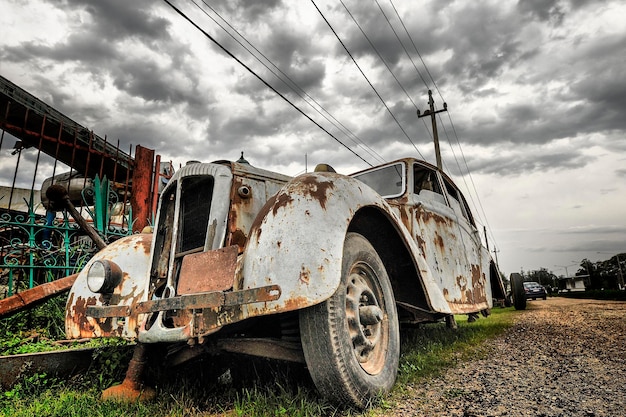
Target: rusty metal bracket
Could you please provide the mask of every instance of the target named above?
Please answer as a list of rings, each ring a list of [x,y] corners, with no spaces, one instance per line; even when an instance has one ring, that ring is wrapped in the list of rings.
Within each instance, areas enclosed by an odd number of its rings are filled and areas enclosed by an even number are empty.
[[[88,306],[86,310],[86,315],[90,317],[96,318],[119,317],[127,317],[131,315],[131,311],[129,306]]]
[[[281,292],[280,286],[276,285],[272,285],[263,287],[225,293],[223,292],[213,292],[201,294],[193,294],[142,302],[137,304],[132,310],[130,306],[88,306],[85,315],[96,318],[117,317],[125,317],[134,314],[142,314],[160,311],[177,310],[199,309],[248,304],[259,302],[273,301],[280,298]]]

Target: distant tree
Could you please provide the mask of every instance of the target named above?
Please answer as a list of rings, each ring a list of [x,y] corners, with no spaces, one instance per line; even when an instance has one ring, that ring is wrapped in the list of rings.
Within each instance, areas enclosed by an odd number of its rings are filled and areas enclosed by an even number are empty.
[[[539,270],[529,271],[524,278],[525,278],[525,281],[531,281],[538,282],[542,285],[547,287],[551,287],[556,285],[556,276],[545,268],[541,267]]]
[[[593,263],[587,259],[584,259],[581,263],[581,267],[577,275],[590,275],[589,281],[590,281],[590,289],[618,289],[623,282],[624,276],[624,264],[622,260],[626,258],[626,254],[617,254],[609,259]]]

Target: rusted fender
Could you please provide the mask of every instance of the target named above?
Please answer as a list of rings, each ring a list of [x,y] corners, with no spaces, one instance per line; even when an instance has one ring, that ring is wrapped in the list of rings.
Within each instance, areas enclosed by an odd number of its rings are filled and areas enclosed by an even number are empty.
[[[137,336],[138,328],[140,323],[138,313],[124,318],[109,317],[105,318],[94,318],[86,315],[87,306],[95,306],[110,305],[131,307],[144,300],[147,295],[144,291],[148,278],[150,253],[152,241],[152,234],[135,234],[115,241],[99,252],[90,260],[79,274],[70,291],[66,308],[65,329],[68,338],[113,337],[121,337],[134,340]],[[90,291],[87,285],[86,275],[92,263],[100,259],[106,259],[116,263],[123,272],[122,280],[108,300],[101,294],[95,294]]]
[[[275,311],[290,311],[313,305],[326,300],[336,291],[340,282],[344,240],[350,223],[357,212],[364,207],[377,207],[396,223],[396,228],[407,246],[420,273],[432,311],[450,313],[450,308],[441,291],[434,281],[429,268],[409,232],[395,213],[383,198],[368,186],[353,178],[334,173],[317,172],[299,176],[288,183],[261,210],[251,229],[242,267],[243,285],[241,289],[255,288],[275,284],[280,286],[282,294],[278,300],[246,305],[248,317]]]

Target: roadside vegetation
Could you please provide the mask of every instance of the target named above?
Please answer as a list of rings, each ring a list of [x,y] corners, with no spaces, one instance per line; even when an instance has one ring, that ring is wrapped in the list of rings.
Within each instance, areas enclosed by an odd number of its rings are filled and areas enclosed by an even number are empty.
[[[374,416],[402,401],[411,385],[418,384],[461,361],[485,354],[485,344],[512,325],[515,315],[523,313],[510,308],[495,308],[490,316],[468,324],[466,316],[457,316],[458,329],[450,330],[442,323],[424,325],[403,331],[402,350],[397,384],[391,394],[379,400],[378,404],[366,412],[338,408],[318,397],[312,382],[303,366],[294,364],[235,356],[208,357],[166,372],[157,366],[151,368],[149,379],[157,388],[157,399],[147,403],[122,404],[113,402],[101,402],[99,398],[102,390],[123,379],[131,350],[114,340],[99,341],[100,347],[95,350],[93,363],[89,370],[80,375],[62,379],[50,375],[36,374],[24,377],[0,396],[0,416],[117,416],[121,415],[155,417],[166,416]],[[62,326],[64,301],[52,300],[36,309],[0,321],[0,346],[3,354],[26,353],[59,347],[53,341],[64,338]]]

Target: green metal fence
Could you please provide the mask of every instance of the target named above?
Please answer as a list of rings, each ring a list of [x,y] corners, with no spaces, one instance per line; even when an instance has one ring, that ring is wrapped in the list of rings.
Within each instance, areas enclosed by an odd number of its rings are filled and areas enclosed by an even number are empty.
[[[22,290],[32,288],[37,285],[78,272],[97,250],[96,246],[65,211],[57,213],[48,211],[44,214],[35,207],[33,190],[29,202],[25,200],[27,212],[8,211],[0,214],[0,298],[10,296]],[[92,221],[93,226],[105,241],[109,242],[132,233],[132,224],[128,224],[133,214],[127,211],[127,204],[120,202],[116,193],[112,191],[109,182],[106,177],[101,180],[96,176],[92,187],[83,190],[83,200],[94,203],[90,206],[86,206],[82,209],[86,218]]]

